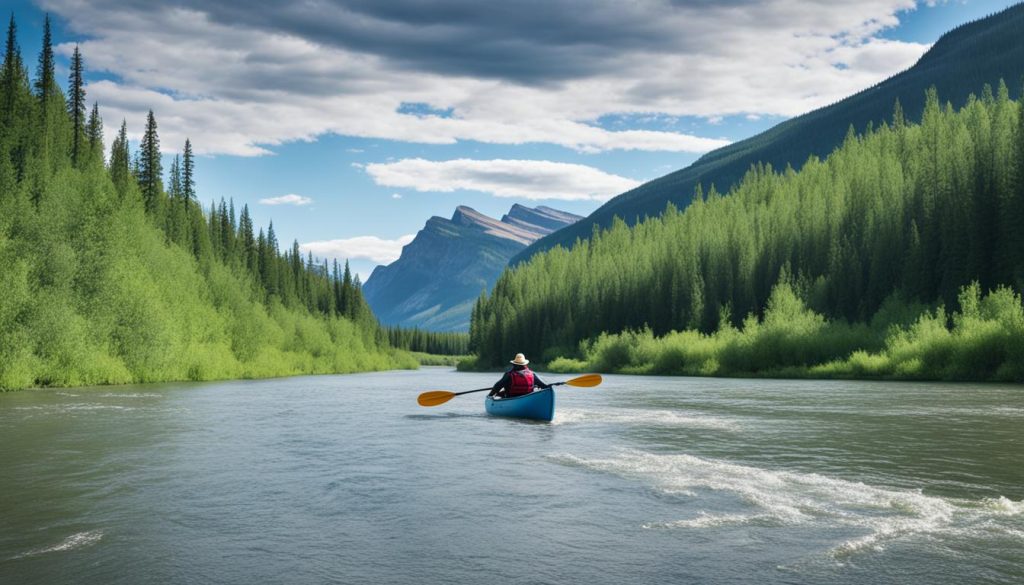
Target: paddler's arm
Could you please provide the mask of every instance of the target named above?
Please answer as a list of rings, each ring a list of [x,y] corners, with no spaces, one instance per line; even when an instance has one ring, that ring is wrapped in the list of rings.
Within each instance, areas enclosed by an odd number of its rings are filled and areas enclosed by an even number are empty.
[[[544,389],[550,388],[550,385],[542,381],[538,375],[534,372],[534,385],[539,388]]]
[[[488,396],[493,396],[501,390],[505,388],[509,385],[510,381],[510,372],[506,372],[502,377],[492,388]]]

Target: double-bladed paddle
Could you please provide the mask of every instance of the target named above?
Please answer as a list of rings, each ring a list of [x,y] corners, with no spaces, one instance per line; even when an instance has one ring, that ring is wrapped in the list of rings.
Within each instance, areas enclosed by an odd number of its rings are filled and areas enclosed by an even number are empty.
[[[430,391],[419,394],[417,401],[419,405],[427,407],[436,406],[444,403],[457,396],[473,393],[491,390],[491,387],[455,393],[447,391]],[[593,387],[599,385],[602,381],[602,377],[598,374],[587,374],[567,381],[554,383],[549,386],[567,385],[579,387]]]

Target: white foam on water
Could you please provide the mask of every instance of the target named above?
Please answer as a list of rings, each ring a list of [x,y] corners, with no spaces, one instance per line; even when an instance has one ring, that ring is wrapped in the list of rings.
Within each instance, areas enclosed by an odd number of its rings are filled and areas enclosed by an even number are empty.
[[[773,519],[767,515],[722,514],[716,515],[702,512],[699,516],[695,518],[668,522],[646,523],[641,527],[649,529],[694,528],[702,528],[732,525],[742,525],[756,523],[771,523]]]
[[[35,412],[39,412],[47,414],[73,414],[100,411],[131,411],[138,410],[138,408],[130,406],[84,403],[70,403],[68,404],[57,404],[43,405],[23,406],[15,407],[14,410]]]
[[[713,416],[696,414],[671,410],[631,409],[558,409],[552,423],[558,425],[594,423],[629,425],[662,426],[701,428],[728,430],[739,430],[739,425],[736,421]]]
[[[1013,501],[1001,495],[999,498],[987,498],[982,501],[982,506],[987,509],[998,515],[1013,516],[1024,514],[1024,501]]]
[[[824,526],[852,526],[868,533],[843,542],[831,549],[828,554],[838,559],[860,552],[882,550],[887,543],[915,536],[946,537],[1008,538],[1024,542],[1024,503],[1003,497],[974,501],[929,496],[918,491],[884,488],[812,473],[771,470],[682,454],[656,454],[628,449],[608,458],[584,458],[571,455],[551,456],[558,463],[609,473],[645,482],[660,490],[676,493],[698,490],[710,490],[735,494],[750,508],[750,512],[718,514],[704,510],[696,518],[645,524],[646,528],[684,528],[697,529],[721,526],[749,524]]]
[[[92,545],[100,541],[104,533],[100,530],[93,530],[77,533],[69,536],[59,543],[51,546],[35,549],[13,557],[15,559],[36,556],[49,553],[70,551]]]

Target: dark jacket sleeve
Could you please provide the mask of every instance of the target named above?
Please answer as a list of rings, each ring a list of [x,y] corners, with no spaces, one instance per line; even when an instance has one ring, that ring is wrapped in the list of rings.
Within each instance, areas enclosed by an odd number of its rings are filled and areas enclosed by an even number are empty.
[[[493,395],[499,391],[503,389],[507,389],[510,384],[511,379],[510,372],[506,372],[498,382],[493,386],[491,391],[488,395]]]
[[[542,381],[540,377],[534,372],[534,386],[540,388],[545,389],[549,387],[549,385]]]

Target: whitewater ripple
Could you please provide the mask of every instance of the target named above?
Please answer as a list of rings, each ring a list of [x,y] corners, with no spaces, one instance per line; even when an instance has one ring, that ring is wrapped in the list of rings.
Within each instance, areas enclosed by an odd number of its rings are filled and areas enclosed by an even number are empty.
[[[12,557],[16,559],[30,557],[56,552],[63,552],[83,548],[94,544],[100,541],[104,533],[100,530],[93,530],[77,533],[69,536],[59,543],[51,546],[34,549],[25,553]]]
[[[636,409],[558,409],[552,423],[556,425],[566,425],[586,423],[595,423],[648,426],[701,428],[736,431],[741,427],[737,421],[714,416],[670,410]]]
[[[887,543],[916,536],[955,538],[1001,538],[1024,542],[1024,502],[1010,500],[1004,497],[979,500],[962,500],[925,495],[919,491],[891,489],[809,473],[770,470],[683,454],[656,454],[628,449],[608,458],[586,458],[568,454],[550,456],[558,463],[612,474],[641,481],[667,493],[693,493],[700,489],[734,493],[752,508],[750,513],[717,514],[703,510],[696,518],[645,524],[645,528],[684,528],[695,529],[748,524],[764,525],[849,526],[864,529],[868,534],[844,541],[827,552],[839,560],[859,552],[882,550]]]

